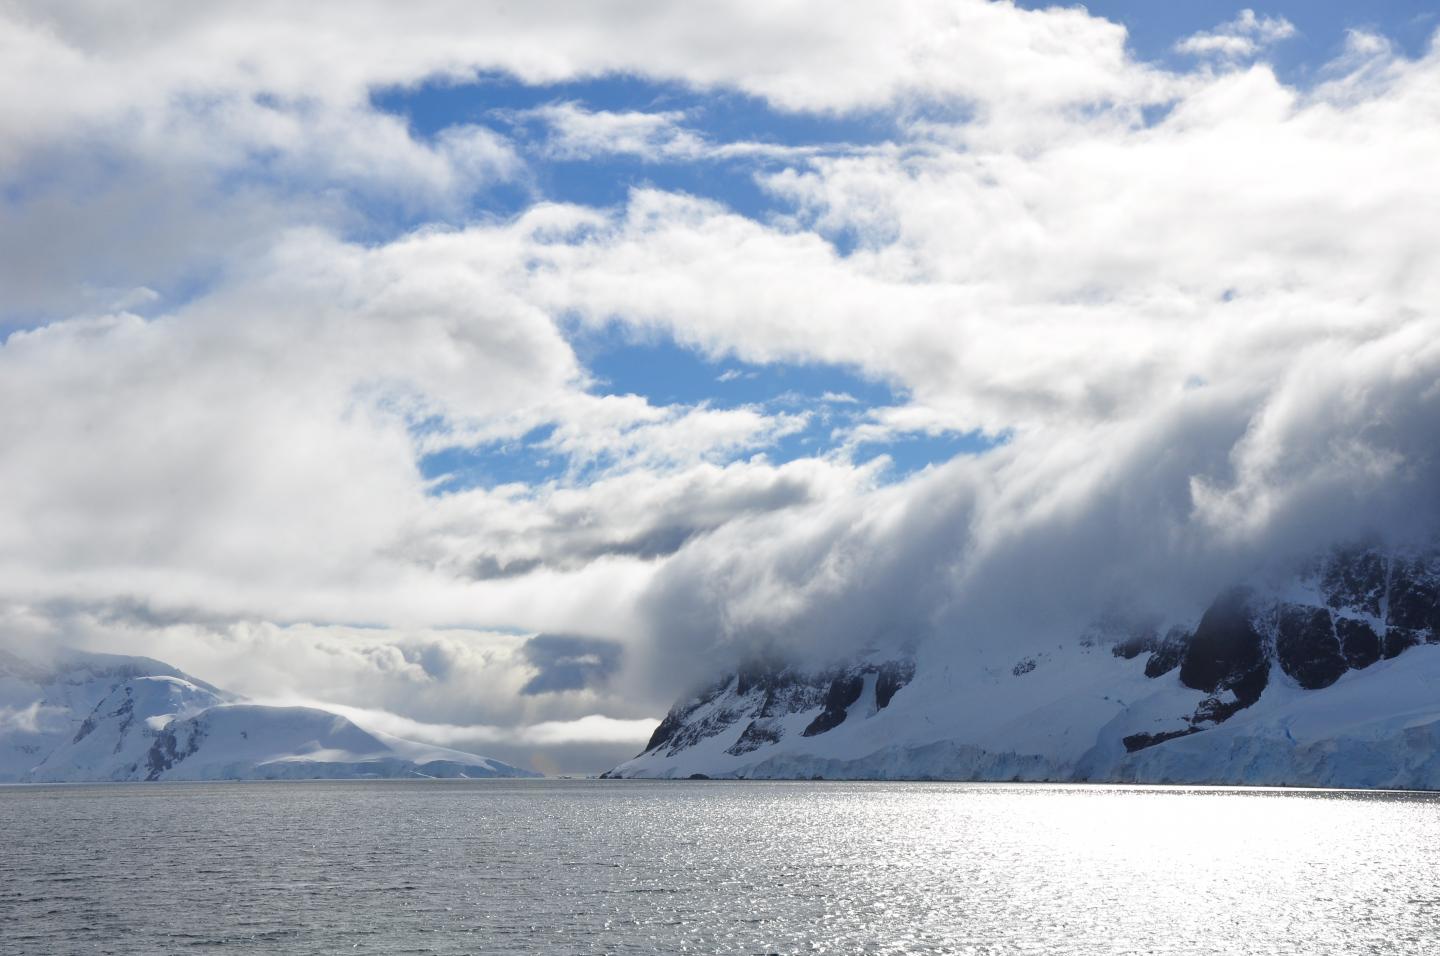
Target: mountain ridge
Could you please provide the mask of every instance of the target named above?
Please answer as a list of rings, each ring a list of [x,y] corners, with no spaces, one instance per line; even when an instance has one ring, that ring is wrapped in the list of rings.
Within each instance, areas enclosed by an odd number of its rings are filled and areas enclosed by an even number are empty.
[[[1373,543],[1335,548],[1278,582],[1251,581],[1224,590],[1205,608],[1173,620],[1112,619],[1006,665],[962,663],[922,646],[914,653],[867,652],[855,659],[809,670],[792,663],[752,663],[676,703],[641,754],[610,771],[608,776],[828,777],[1265,784],[1440,789],[1440,629],[1440,547],[1386,548]]]
[[[254,704],[154,659],[61,650],[42,663],[0,650],[0,782],[60,782],[397,777],[461,778],[537,776],[534,772],[475,754],[423,744],[364,729],[343,716],[318,708]]]

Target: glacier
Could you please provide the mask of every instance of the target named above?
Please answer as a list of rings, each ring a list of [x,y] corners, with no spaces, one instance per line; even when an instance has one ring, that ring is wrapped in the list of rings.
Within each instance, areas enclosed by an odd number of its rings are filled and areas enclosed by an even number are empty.
[[[163,663],[146,658],[63,651],[40,663],[0,650],[0,782],[62,782],[350,778],[475,778],[540,776],[534,772],[484,756],[415,742],[362,728],[345,717],[319,708],[253,704]]]
[[[1162,618],[1107,620],[1009,658],[993,648],[961,651],[932,641],[901,651],[876,649],[817,668],[775,658],[754,660],[676,703],[640,755],[608,772],[613,777],[924,779],[1440,789],[1440,548],[1383,548],[1374,544],[1340,547],[1279,578],[1240,583],[1204,606]]]

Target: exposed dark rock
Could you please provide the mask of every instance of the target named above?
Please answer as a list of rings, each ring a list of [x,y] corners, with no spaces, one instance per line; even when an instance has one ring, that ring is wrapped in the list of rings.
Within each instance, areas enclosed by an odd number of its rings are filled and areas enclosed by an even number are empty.
[[[1406,628],[1392,626],[1387,629],[1382,648],[1382,655],[1384,659],[1391,659],[1396,657],[1408,648],[1415,646],[1421,642],[1421,637],[1416,632]]]
[[[178,758],[178,752],[176,740],[173,732],[167,730],[161,733],[152,746],[147,756],[148,773],[146,779],[152,781],[157,779],[160,773],[174,765]]]
[[[875,674],[875,710],[886,708],[897,691],[912,681],[916,666],[908,659],[864,663],[822,670],[804,670],[773,657],[759,657],[747,662],[724,680],[718,681],[672,708],[651,736],[644,753],[662,749],[670,756],[743,722],[745,727],[727,752],[738,756],[779,740],[784,732],[780,718],[817,709],[821,711],[806,728],[807,736],[822,733],[844,721],[846,712],[859,698],[867,675]]]
[[[1153,631],[1147,631],[1128,636],[1114,644],[1112,648],[1113,655],[1127,660],[1133,659],[1143,653],[1155,651],[1158,647],[1159,643],[1157,636]]]
[[[758,688],[767,688],[773,685],[781,668],[766,660],[755,660],[742,665],[737,671],[735,693],[739,696],[744,696]]]
[[[687,779],[692,780],[708,780],[713,779],[709,776],[702,773],[691,773]]]
[[[1257,691],[1250,699],[1241,698],[1238,694],[1214,695],[1206,698],[1197,705],[1195,712],[1187,719],[1195,729],[1205,729],[1199,725],[1211,725],[1223,722],[1258,699],[1259,695]]]
[[[648,741],[643,752],[648,752],[657,748],[668,742],[683,725],[683,714],[672,708],[671,710],[655,729]]]
[[[1185,648],[1180,665],[1180,679],[1186,686],[1212,693],[1227,689],[1234,691],[1242,706],[1248,706],[1258,699],[1268,680],[1268,664],[1264,639],[1254,626],[1248,605],[1249,593],[1243,589],[1233,589],[1220,597],[1206,610],[1195,633]]]
[[[1332,609],[1352,609],[1379,618],[1386,588],[1387,561],[1375,548],[1361,546],[1337,550],[1326,562],[1320,584]]]
[[[757,719],[750,722],[735,743],[727,749],[726,753],[736,756],[753,751],[762,746],[778,742],[782,736],[782,732],[780,728],[769,721],[762,719]]]
[[[1181,684],[1202,692],[1191,714],[1170,714],[1168,721],[1150,725],[1179,729],[1134,733],[1120,738],[1129,753],[1208,729],[1254,704],[1266,692],[1273,664],[1308,691],[1330,687],[1350,669],[1363,669],[1421,643],[1440,643],[1440,548],[1393,553],[1374,544],[1339,549],[1310,563],[1295,581],[1273,592],[1270,586],[1284,583],[1268,577],[1256,589],[1238,588],[1222,594],[1206,609],[1194,631],[1176,626],[1162,634],[1154,626],[1161,618],[1145,618],[1144,602],[1093,623],[1080,637],[1081,648],[1110,647],[1114,657],[1130,662],[1144,656],[1144,674],[1155,679],[1177,670]],[[749,665],[720,687],[726,699],[693,703],[673,711],[652,738],[652,748],[668,741],[671,753],[724,728],[743,727],[729,752],[737,756],[778,742],[786,731],[782,718],[797,714],[814,715],[802,736],[824,734],[846,721],[887,707],[898,689],[913,679],[915,665],[910,661],[874,662],[872,657],[818,672],[763,663]],[[864,692],[865,678],[875,676],[875,708],[850,711]],[[1011,671],[1017,677],[1032,673],[1048,656],[1040,654],[1017,661]]]
[[[668,742],[668,754],[673,755],[704,740],[722,733],[728,729],[746,714],[741,707],[726,706],[716,709],[696,723],[688,723],[675,733]]]
[[[1276,621],[1276,655],[1282,669],[1304,689],[1319,689],[1334,683],[1349,668],[1328,609],[1286,604],[1279,608]]]
[[[844,673],[834,678],[831,683],[824,702],[825,708],[802,732],[802,736],[809,737],[824,733],[840,725],[846,718],[848,708],[858,700],[865,684],[861,673]]]
[[[1440,585],[1433,570],[1423,561],[1415,559],[1397,559],[1392,567],[1389,591],[1387,624],[1413,632],[1419,637],[1421,631],[1440,632]]]
[[[118,717],[122,718],[119,735],[122,740],[132,721],[134,704],[131,690],[127,687],[125,691],[126,699],[113,711],[107,714],[102,714],[100,709],[104,702],[98,703],[92,712],[83,721],[71,743],[77,743],[95,730],[98,725],[97,717],[101,719]],[[118,740],[115,751],[119,753],[120,745]]]
[[[755,715],[759,717],[777,717],[812,709],[823,704],[829,683],[828,675],[818,676],[802,674],[787,667],[767,683],[761,704]]]
[[[181,761],[197,752],[205,736],[203,728],[199,723],[186,721],[183,725],[191,727],[188,738],[183,746],[179,742],[176,727],[173,723],[159,734],[147,755],[147,781],[156,781],[159,775]]]
[[[118,754],[122,748],[125,736],[133,723],[134,700],[131,688],[125,687],[126,700],[110,716],[122,718],[118,730],[117,739],[112,753]]]
[[[1242,675],[1229,686],[1236,696],[1238,705],[1235,709],[1239,710],[1249,706],[1259,700],[1268,684],[1270,672],[1269,659],[1265,658],[1257,665]]]
[[[1178,627],[1169,629],[1163,640],[1158,642],[1146,663],[1144,672],[1147,678],[1156,678],[1168,673],[1178,666],[1192,637],[1190,632]]]
[[[1334,621],[1335,627],[1347,664],[1354,669],[1363,669],[1376,662],[1381,657],[1381,640],[1370,625],[1363,621],[1347,618],[1337,617]]]
[[[1200,728],[1192,726],[1183,729],[1153,734],[1147,733],[1138,733],[1124,737],[1122,741],[1127,751],[1131,753],[1162,743],[1168,740],[1200,732]]]
[[[713,701],[726,691],[730,686],[732,679],[728,674],[725,678],[710,685],[701,691],[694,697],[676,704],[668,713],[653,733],[643,752],[649,752],[671,741],[686,725],[688,719],[696,710]]]
[[[890,661],[881,665],[877,677],[875,692],[877,710],[886,708],[896,692],[912,680],[915,672],[914,662],[909,661]]]
[[[77,743],[94,731],[97,725],[95,718],[95,713],[90,714],[82,722],[76,733],[71,743]]]

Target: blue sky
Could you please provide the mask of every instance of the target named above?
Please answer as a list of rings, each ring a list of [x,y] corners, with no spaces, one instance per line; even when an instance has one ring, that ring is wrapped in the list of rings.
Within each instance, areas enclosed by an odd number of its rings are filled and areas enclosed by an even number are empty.
[[[1341,52],[1346,32],[1353,29],[1376,32],[1390,39],[1408,55],[1417,56],[1425,50],[1440,18],[1440,10],[1424,0],[1376,0],[1359,4],[1344,0],[1290,0],[1278,3],[1249,5],[1257,14],[1283,17],[1296,26],[1296,34],[1277,47],[1268,58],[1285,81],[1302,84],[1313,79],[1321,67]],[[1183,66],[1185,57],[1172,49],[1177,40],[1233,18],[1245,6],[1219,0],[1184,0],[1172,3],[1143,0],[1095,0],[1084,5],[1092,13],[1127,26],[1131,47],[1140,58]],[[1039,9],[1052,5],[1026,0],[1019,5]]]
[[[548,131],[543,121],[525,114],[554,103],[574,104],[592,112],[680,113],[678,123],[716,143],[753,142],[783,146],[853,148],[887,142],[898,135],[894,117],[878,111],[839,116],[779,112],[760,99],[733,92],[706,92],[624,76],[532,87],[500,74],[465,84],[427,83],[416,89],[385,89],[372,96],[375,107],[404,117],[418,136],[431,139],[456,124],[485,125],[540,150]],[[575,335],[571,342],[596,382],[596,395],[641,395],[656,405],[758,406],[774,411],[806,411],[812,416],[807,427],[757,451],[778,463],[832,452],[845,442],[842,426],[864,422],[867,411],[900,403],[904,396],[888,383],[841,366],[776,364],[754,365],[708,357],[662,336],[636,337],[612,329]],[[652,188],[712,199],[741,215],[763,221],[793,211],[759,185],[756,175],[784,168],[785,161],[763,159],[678,161],[619,155],[548,158],[540,154],[524,184],[503,183],[472,198],[471,216],[512,216],[538,200],[607,207],[623,206],[633,188]],[[567,480],[568,461],[543,445],[551,430],[543,427],[514,440],[434,452],[421,459],[422,474],[435,482],[435,493],[514,482]],[[893,480],[960,453],[980,453],[1004,440],[973,431],[902,434],[854,447],[857,462],[887,455],[886,479]],[[381,228],[404,229],[415,224],[378,211]],[[844,249],[845,236],[833,238]]]
[[[903,404],[905,395],[891,386],[841,366],[785,363],[751,364],[731,359],[713,359],[666,339],[639,343],[614,332],[577,335],[574,344],[596,382],[592,390],[597,395],[641,395],[656,406],[699,405],[720,409],[752,406],[775,412],[803,411],[811,415],[805,427],[757,451],[776,463],[829,453],[845,442],[844,429],[864,422],[867,411]],[[420,458],[422,472],[437,494],[516,482],[530,484],[574,479],[565,457],[546,446],[555,429],[543,425],[515,439],[436,451]],[[961,454],[978,454],[1005,442],[1004,434],[989,436],[978,431],[915,431],[857,444],[852,459],[862,463],[883,455],[888,459],[882,478],[892,481]],[[587,468],[578,478],[594,477],[595,470]]]
[[[467,217],[511,217],[539,200],[605,207],[622,207],[633,188],[656,188],[710,199],[741,215],[764,222],[792,214],[795,208],[764,188],[759,177],[786,167],[790,159],[765,157],[684,159],[618,154],[546,156],[547,125],[535,112],[553,104],[569,104],[590,112],[679,114],[675,123],[713,143],[753,142],[788,147],[864,148],[905,138],[894,111],[875,109],[823,114],[779,110],[760,98],[726,90],[703,90],[626,75],[533,86],[496,72],[467,83],[440,81],[375,90],[371,99],[376,108],[404,118],[416,136],[430,140],[457,124],[477,124],[512,138],[527,155],[529,168],[522,182],[499,182],[470,196]],[[577,337],[572,343],[596,381],[594,394],[639,394],[654,404],[806,409],[814,416],[807,427],[759,451],[778,462],[833,452],[846,443],[843,425],[864,422],[869,412],[903,403],[904,391],[853,368],[813,364],[752,366],[710,357],[654,335],[643,341],[614,330]],[[1404,56],[1420,56],[1440,20],[1440,12],[1416,0],[1393,0],[1361,5],[1333,0],[1292,1],[1254,8],[1259,17],[1283,18],[1295,27],[1293,34],[1267,48],[1264,57],[1282,81],[1302,89],[1326,78],[1325,67],[1342,53],[1350,30],[1383,34]],[[420,464],[436,493],[516,481],[567,480],[567,460],[544,446],[551,429],[539,428],[518,439],[431,453]],[[1149,0],[1104,0],[1086,5],[1091,13],[1125,25],[1134,56],[1181,71],[1195,67],[1196,56],[1175,50],[1181,39],[1231,21],[1245,8],[1226,2],[1159,3]],[[857,462],[885,453],[893,461],[886,474],[890,481],[960,454],[979,454],[1004,442],[1004,431],[989,435],[975,429],[898,433],[853,447]],[[419,225],[419,221],[373,205],[367,227],[382,237]],[[852,251],[852,237],[842,232],[828,234],[840,254]],[[843,395],[854,401],[826,402],[826,395]],[[1023,2],[1018,5],[1043,10],[1049,3]]]

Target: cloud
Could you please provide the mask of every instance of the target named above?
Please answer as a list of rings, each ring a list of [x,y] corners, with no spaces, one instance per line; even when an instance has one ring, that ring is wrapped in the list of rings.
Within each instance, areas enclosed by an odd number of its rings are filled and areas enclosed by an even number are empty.
[[[685,117],[683,112],[591,111],[574,102],[551,103],[516,115],[521,120],[537,120],[547,125],[551,133],[544,143],[543,152],[547,158],[571,161],[586,160],[609,155],[630,155],[648,160],[697,158],[706,148],[702,138],[680,126]]]
[[[582,746],[630,747],[683,684],[762,646],[820,658],[868,646],[916,646],[961,667],[1069,636],[1114,601],[1187,608],[1227,581],[1349,534],[1428,528],[1436,517],[1440,270],[1437,254],[1440,53],[1409,60],[1365,33],[1307,89],[1285,85],[1259,57],[1294,28],[1250,12],[1181,46],[1246,64],[1171,71],[1129,57],[1123,29],[1082,11],[916,0],[838,19],[814,3],[616,17],[616,6],[352,4],[332,23],[324,5],[159,5],[121,15],[64,4],[6,6],[0,68],[0,97],[0,284],[13,328],[0,347],[0,621],[7,639],[151,654],[250,697],[344,706],[385,727],[575,769]],[[605,210],[528,197],[540,163],[613,155],[691,164],[760,147],[707,133],[701,112],[597,110],[564,100],[531,114],[551,132],[538,150],[486,126],[457,124],[429,137],[374,105],[377,91],[499,74],[528,85],[612,75],[762,101],[775,114],[884,112],[891,139],[868,147],[775,151],[755,175],[767,214],[744,216],[719,199],[650,187]],[[835,366],[895,397],[881,409],[829,394],[803,404],[666,403],[604,391],[574,343],[595,331],[670,341],[722,364]],[[1008,435],[997,447],[894,481],[852,457],[859,442],[902,433]],[[428,456],[510,446],[553,463],[534,481],[441,482],[421,469]],[[520,190],[522,209],[502,218],[476,199],[500,182]],[[784,462],[780,449],[827,428],[826,451]]]
[[[632,746],[642,745],[654,728],[654,720],[621,720],[593,714],[567,721],[548,721],[517,728],[482,725],[456,725],[427,723],[408,719],[385,711],[329,704],[329,708],[370,729],[441,746],[480,745],[552,746],[566,744],[618,744]]]
[[[649,738],[657,721],[653,718],[625,720],[594,714],[567,721],[548,721],[519,727],[471,726],[424,723],[385,711],[331,704],[329,708],[342,714],[364,728],[434,745],[452,747],[495,756],[552,774],[594,773],[597,768],[608,768],[638,752]]]
[[[1125,58],[1123,29],[1078,9],[1023,10],[1008,4],[908,0],[896,7],[837,18],[815,0],[774,9],[744,2],[713,4],[702,19],[683,9],[636,16],[619,0],[588,4],[582,9],[548,0],[512,8],[482,10],[461,2],[433,2],[398,10],[389,4],[368,0],[344,5],[320,3],[300,12],[283,3],[158,4],[141,16],[124,16],[74,3],[18,3],[7,11],[10,69],[43,79],[38,97],[6,104],[5,127],[31,139],[127,110],[162,103],[178,90],[201,89],[225,104],[228,93],[266,92],[266,101],[359,102],[374,86],[411,84],[432,77],[463,79],[483,70],[508,73],[528,84],[546,84],[613,72],[704,88],[733,87],[790,110],[840,110],[877,107],[912,96],[1053,104],[1101,99],[1131,90],[1148,75]],[[83,97],[80,92],[99,79],[109,82]],[[323,25],[324,44],[313,42]]]
[[[87,310],[138,284],[165,291],[203,287],[233,261],[264,249],[277,229],[304,224],[374,234],[396,218],[409,223],[462,217],[472,197],[499,182],[526,188],[530,173],[512,144],[484,127],[458,125],[429,140],[374,105],[375,93],[500,74],[534,85],[621,74],[701,90],[737,90],[783,111],[842,113],[907,103],[963,101],[1013,118],[1088,104],[1166,97],[1164,76],[1125,57],[1123,29],[1077,10],[1027,11],[982,0],[908,0],[900,6],[837,18],[817,0],[767,10],[747,1],[715,4],[701,17],[680,8],[636,17],[623,0],[574,6],[547,1],[500,8],[440,0],[402,9],[374,0],[342,4],[227,3],[202,7],[163,1],[134,16],[75,2],[8,4],[0,15],[0,111],[0,282],[8,290],[0,321]],[[609,151],[659,157],[799,157],[808,150],[757,142],[709,143],[677,125],[673,113],[595,112],[562,102],[546,109],[556,131],[551,150],[577,158]]]
[[[1235,19],[1219,26],[1215,30],[1198,32],[1178,42],[1175,47],[1176,51],[1201,56],[1216,56],[1228,59],[1239,59],[1253,57],[1266,47],[1295,35],[1296,29],[1290,21],[1282,17],[1258,16],[1253,10],[1246,8]]]
[[[616,156],[634,157],[646,162],[720,161],[731,160],[798,161],[815,156],[863,151],[842,143],[823,145],[794,145],[746,140],[717,142],[683,125],[687,115],[682,111],[651,112],[591,110],[578,103],[570,101],[502,114],[512,122],[538,121],[548,127],[548,136],[540,142],[539,153],[547,159],[573,162]]]
[[[40,701],[36,701],[28,706],[23,708],[0,706],[0,733],[36,734],[66,730],[70,725],[70,712],[67,708],[47,705]]]
[[[539,672],[520,689],[522,694],[533,695],[578,690],[606,680],[618,669],[623,648],[618,642],[572,635],[541,634],[527,640],[521,649],[526,661]]]

